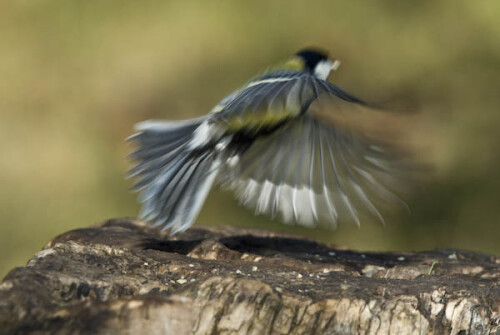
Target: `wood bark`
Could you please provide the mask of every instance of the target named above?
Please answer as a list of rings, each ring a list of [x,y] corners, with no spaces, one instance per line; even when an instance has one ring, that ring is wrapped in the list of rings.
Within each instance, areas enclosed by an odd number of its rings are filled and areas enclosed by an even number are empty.
[[[24,267],[13,269],[0,284],[0,334],[325,334],[500,334],[500,259],[494,256],[459,250],[442,250],[412,253],[386,253],[358,252],[329,247],[305,238],[277,234],[272,232],[232,228],[195,228],[174,236],[150,228],[143,222],[125,219],[114,219],[94,227],[70,231],[55,238]]]

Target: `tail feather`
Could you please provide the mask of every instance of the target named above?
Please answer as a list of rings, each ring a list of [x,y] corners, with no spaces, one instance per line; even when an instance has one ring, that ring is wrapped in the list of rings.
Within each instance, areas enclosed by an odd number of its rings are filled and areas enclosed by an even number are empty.
[[[150,179],[156,177],[155,172],[162,170],[167,170],[171,168],[174,164],[178,162],[179,155],[185,154],[185,148],[182,144],[180,147],[168,149],[171,150],[164,153],[152,154],[146,156],[138,157],[134,157],[134,159],[140,161],[137,165],[130,169],[128,173],[130,177],[135,177],[139,175],[149,175]],[[143,183],[147,181],[144,179]]]
[[[174,233],[185,230],[190,227],[197,216],[210,190],[218,171],[219,162],[214,151],[209,148],[202,150],[195,150],[188,145],[192,140],[194,131],[200,126],[205,119],[201,118],[192,120],[179,122],[159,122],[149,121],[138,124],[136,128],[139,132],[131,137],[139,146],[131,155],[138,163],[129,171],[129,175],[139,177],[133,188],[141,192],[139,199],[143,204],[140,214],[140,218],[150,221],[155,225],[169,230]]]
[[[187,229],[197,216],[206,198],[217,175],[216,171],[220,163],[217,159],[213,160],[213,154],[210,153],[200,160],[190,174],[182,188],[179,197],[171,197],[171,201],[167,202],[168,209],[173,228],[171,232],[175,233]]]

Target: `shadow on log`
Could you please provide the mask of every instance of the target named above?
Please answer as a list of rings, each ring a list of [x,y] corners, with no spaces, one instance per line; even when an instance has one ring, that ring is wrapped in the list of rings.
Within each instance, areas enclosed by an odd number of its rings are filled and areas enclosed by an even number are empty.
[[[55,238],[24,267],[13,269],[0,284],[0,334],[325,334],[500,334],[500,260],[493,256],[458,250],[444,250],[414,253],[366,253],[333,249],[310,240],[263,231],[234,228],[194,228],[173,237],[147,227],[143,222],[116,218],[95,227],[70,231]]]

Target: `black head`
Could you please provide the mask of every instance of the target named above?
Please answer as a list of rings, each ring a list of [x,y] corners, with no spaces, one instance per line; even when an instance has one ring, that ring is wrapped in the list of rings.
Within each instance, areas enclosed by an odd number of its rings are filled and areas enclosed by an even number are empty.
[[[297,56],[303,59],[305,64],[306,69],[310,71],[314,71],[315,68],[318,63],[325,60],[328,60],[328,54],[322,50],[310,48],[308,48],[300,51],[295,54]]]

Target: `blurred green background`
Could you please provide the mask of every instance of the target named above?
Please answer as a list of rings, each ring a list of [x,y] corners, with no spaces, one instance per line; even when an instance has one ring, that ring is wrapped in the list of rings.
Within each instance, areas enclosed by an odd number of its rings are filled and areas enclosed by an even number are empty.
[[[368,223],[360,228],[345,224],[335,231],[298,229],[257,217],[237,204],[231,195],[218,191],[212,192],[198,220],[201,225],[234,225],[291,231],[352,248],[367,250],[415,250],[450,247],[500,253],[500,110],[500,19],[500,1],[427,0],[411,1],[177,1],[152,0],[132,1],[19,0],[0,3],[0,278],[12,267],[22,265],[52,237],[70,229],[87,226],[112,217],[135,216],[139,208],[123,176],[129,164],[124,157],[131,148],[123,141],[132,131],[133,123],[150,118],[181,119],[203,115],[225,95],[263,68],[288,56],[304,46],[321,46],[342,61],[342,67],[335,73],[334,82],[368,101],[399,101],[413,109],[423,111],[430,121],[421,135],[429,146],[426,154],[435,167],[434,179],[408,201],[413,213],[391,218],[386,228]]]

